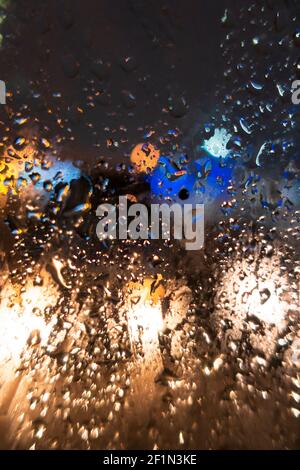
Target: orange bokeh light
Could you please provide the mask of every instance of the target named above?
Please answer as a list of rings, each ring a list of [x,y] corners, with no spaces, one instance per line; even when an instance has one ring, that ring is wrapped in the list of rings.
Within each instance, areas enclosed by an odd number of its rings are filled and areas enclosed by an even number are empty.
[[[158,160],[160,156],[160,151],[156,148],[150,143],[138,143],[133,149],[130,156],[130,159],[134,166],[137,172],[142,173],[146,173],[153,170],[157,166]]]

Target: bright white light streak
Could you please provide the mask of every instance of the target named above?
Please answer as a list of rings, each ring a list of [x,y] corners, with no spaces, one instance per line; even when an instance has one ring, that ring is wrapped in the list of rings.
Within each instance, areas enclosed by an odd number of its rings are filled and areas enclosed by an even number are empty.
[[[24,293],[17,300],[14,287],[9,284],[1,291],[0,312],[0,361],[2,364],[11,360],[18,365],[21,353],[26,349],[28,340],[33,332],[38,332],[41,345],[45,344],[53,327],[55,320],[47,323],[42,315],[45,307],[53,301],[50,292],[47,296],[47,289],[37,286],[28,287]]]
[[[159,347],[159,343],[158,334],[162,331],[164,326],[161,309],[160,305],[152,305],[149,303],[140,302],[130,310],[128,314],[128,325],[131,343],[133,348],[140,342],[141,342],[144,354],[150,354]]]

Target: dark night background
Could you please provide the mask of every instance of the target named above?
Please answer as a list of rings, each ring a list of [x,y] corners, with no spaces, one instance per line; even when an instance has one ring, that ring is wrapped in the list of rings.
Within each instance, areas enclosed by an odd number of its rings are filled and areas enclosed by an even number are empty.
[[[87,0],[39,2],[18,0],[9,6],[9,15],[3,27],[4,38],[0,59],[1,79],[6,81],[8,90],[14,93],[13,106],[26,103],[28,111],[38,115],[39,123],[51,137],[57,134],[65,140],[62,157],[84,160],[98,156],[113,156],[114,161],[125,161],[132,147],[141,140],[146,126],[157,132],[155,138],[164,134],[168,126],[180,126],[181,132],[186,133],[199,122],[200,117],[214,111],[216,83],[222,80],[223,61],[219,44],[224,33],[220,20],[228,4],[238,7],[240,2],[220,0],[216,1],[143,1],[139,0],[107,1]],[[112,149],[106,142],[107,138],[119,142],[119,148]],[[176,105],[174,114],[168,112],[169,100],[174,100]],[[93,101],[90,97],[93,91],[102,94]],[[54,93],[61,93],[61,98],[53,98]],[[77,110],[78,106],[84,111],[81,115]],[[60,126],[56,123],[57,118],[62,120]],[[126,128],[127,132],[120,130],[121,125]],[[126,57],[131,58],[126,65]]]

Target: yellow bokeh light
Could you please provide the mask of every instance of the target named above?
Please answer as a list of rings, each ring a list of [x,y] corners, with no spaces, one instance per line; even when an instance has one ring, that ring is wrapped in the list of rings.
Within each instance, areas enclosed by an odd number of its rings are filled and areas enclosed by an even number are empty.
[[[147,277],[141,282],[129,282],[127,287],[130,292],[137,296],[142,297],[145,302],[151,302],[155,304],[159,302],[163,298],[165,294],[165,289],[163,283],[163,279],[161,274],[158,274],[156,278]]]
[[[0,161],[0,195],[2,196],[6,196],[9,190],[14,190],[15,186],[15,183],[18,176],[20,170],[19,167],[19,162],[15,160],[13,160],[7,163],[5,161],[1,160]]]

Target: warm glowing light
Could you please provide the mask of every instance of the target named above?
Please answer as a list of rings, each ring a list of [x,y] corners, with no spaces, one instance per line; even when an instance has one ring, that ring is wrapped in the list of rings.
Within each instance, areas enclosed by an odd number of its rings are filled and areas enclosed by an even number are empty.
[[[144,278],[143,282],[129,282],[127,286],[128,291],[132,294],[133,297],[138,297],[143,299],[145,303],[152,303],[156,304],[158,302],[163,298],[165,294],[165,290],[163,282],[163,278],[161,274],[158,274],[155,279],[150,277]]]
[[[129,283],[127,287],[129,294],[127,292],[129,306],[127,314],[128,328],[132,351],[135,352],[141,348],[145,356],[153,359],[153,354],[159,350],[159,334],[164,328],[164,324],[161,307],[161,299],[164,294],[164,289],[162,285],[162,276],[158,275],[156,279],[146,277],[142,283]]]
[[[160,155],[159,150],[155,148],[152,144],[148,143],[140,143],[135,146],[131,152],[130,159],[134,166],[137,172],[143,173],[147,173],[148,171],[152,171],[157,165]]]
[[[164,326],[161,309],[159,305],[155,305],[139,303],[128,313],[128,325],[131,343],[134,350],[134,345],[141,342],[143,349],[145,353],[158,346],[158,334],[162,331]]]
[[[31,336],[34,335],[38,340],[39,344],[44,345],[48,338],[52,329],[55,319],[47,323],[41,313],[47,305],[51,305],[52,296],[48,289],[38,286],[30,286],[17,298],[15,288],[8,284],[1,292],[0,311],[0,333],[1,337],[0,350],[0,361],[3,363],[12,360],[17,366],[20,356],[28,344]]]
[[[20,162],[13,160],[12,161],[7,163],[1,160],[0,163],[0,196],[6,196],[9,191],[10,190],[14,190],[15,186],[15,183],[19,173],[20,166]]]
[[[26,144],[24,147],[16,151],[12,145],[8,146],[3,153],[4,159],[0,158],[0,206],[5,206],[8,193],[12,192],[15,194],[22,192],[23,198],[35,198],[43,194],[44,203],[50,198],[49,194],[52,190],[52,184],[48,184],[49,189],[45,192],[45,182],[49,182],[54,181],[68,183],[72,180],[80,177],[81,172],[69,161],[60,161],[53,155],[47,155],[47,159],[41,159],[38,155],[38,151],[37,144],[33,141],[28,143],[25,138],[19,137],[20,141],[24,140]],[[42,138],[43,147],[48,150],[51,144],[46,140]],[[68,190],[68,186],[66,186],[66,191]]]
[[[246,308],[249,315],[253,315],[265,322],[269,324],[278,324],[284,320],[286,311],[285,306],[279,299],[276,290],[275,284],[271,279],[270,281],[262,282],[260,283],[259,287],[254,288],[251,294],[246,302]],[[253,280],[257,284],[257,280]]]
[[[295,296],[291,292],[289,277],[281,269],[281,258],[275,253],[270,257],[262,257],[257,265],[246,259],[237,259],[229,269],[225,272],[222,281],[222,286],[219,291],[214,315],[220,329],[226,321],[230,321],[232,341],[228,341],[229,347],[232,351],[237,351],[239,341],[243,332],[247,330],[252,345],[264,355],[264,359],[269,360],[276,351],[277,346],[280,336],[287,326],[289,311],[297,309]]]

